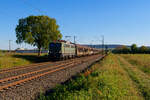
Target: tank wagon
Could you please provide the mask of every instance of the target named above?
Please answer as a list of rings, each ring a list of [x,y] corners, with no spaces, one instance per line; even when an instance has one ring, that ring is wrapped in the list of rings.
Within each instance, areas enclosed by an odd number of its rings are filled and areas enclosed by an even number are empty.
[[[97,54],[101,51],[98,49],[92,48],[85,46],[81,46],[81,45],[68,42],[64,41],[60,41],[56,42],[51,42],[49,45],[49,58],[52,59],[67,59],[77,57],[92,55]]]

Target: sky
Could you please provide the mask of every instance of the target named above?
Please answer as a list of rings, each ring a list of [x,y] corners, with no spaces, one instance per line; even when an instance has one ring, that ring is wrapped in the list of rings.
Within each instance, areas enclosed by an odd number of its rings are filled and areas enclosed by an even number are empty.
[[[16,45],[16,36],[15,29],[19,19],[24,18],[31,15],[46,15],[57,20],[57,24],[60,26],[59,28],[63,36],[63,39],[68,39],[64,36],[72,36],[69,40],[73,40],[73,36],[77,36],[76,37],[76,42],[80,44],[100,44],[102,39],[101,36],[104,35],[106,44],[121,44],[130,45],[135,43],[139,46],[144,45],[150,46],[150,0],[1,0],[0,7],[0,49],[8,49],[9,44],[9,40],[11,40],[11,49],[15,49],[19,47],[33,48],[27,44]]]

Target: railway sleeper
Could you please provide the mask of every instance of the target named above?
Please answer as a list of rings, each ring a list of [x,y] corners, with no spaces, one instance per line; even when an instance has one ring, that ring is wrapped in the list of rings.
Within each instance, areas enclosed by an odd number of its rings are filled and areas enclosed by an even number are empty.
[[[5,88],[2,89],[5,89],[10,88],[14,86],[18,87],[19,86],[27,82],[34,80],[36,80],[36,79],[41,77],[45,75],[38,75],[40,76],[31,77],[27,78],[29,79],[21,82],[19,82],[13,85],[9,86]],[[87,61],[79,61],[79,62],[72,65],[70,66],[76,66],[74,65],[80,64],[85,62]],[[17,79],[21,77],[23,76],[21,76],[17,78],[14,79]],[[66,68],[65,69],[61,69],[61,70],[65,70]],[[8,79],[11,80],[13,79]],[[53,73],[53,72],[52,71],[52,73]]]

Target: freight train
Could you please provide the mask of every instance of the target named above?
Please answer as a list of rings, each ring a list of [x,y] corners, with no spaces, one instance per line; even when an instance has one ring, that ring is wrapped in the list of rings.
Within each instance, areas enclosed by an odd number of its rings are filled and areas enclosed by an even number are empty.
[[[63,59],[67,59],[77,57],[92,55],[100,53],[100,50],[95,48],[91,48],[86,46],[81,46],[81,45],[68,42],[64,41],[60,41],[56,42],[51,42],[49,45],[49,58],[52,59],[60,59],[58,60]]]

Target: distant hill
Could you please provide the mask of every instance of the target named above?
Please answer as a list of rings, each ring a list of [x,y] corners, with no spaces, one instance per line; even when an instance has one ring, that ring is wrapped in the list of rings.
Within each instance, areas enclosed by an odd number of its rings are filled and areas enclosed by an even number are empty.
[[[113,49],[124,45],[113,44],[109,44],[104,46],[106,47],[107,46],[108,49]],[[102,45],[90,45],[86,44],[83,46],[86,46],[94,48],[102,48]],[[130,46],[125,45],[125,46],[130,47]]]

